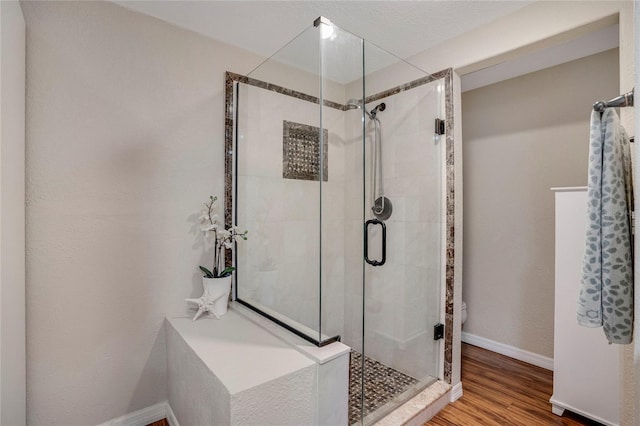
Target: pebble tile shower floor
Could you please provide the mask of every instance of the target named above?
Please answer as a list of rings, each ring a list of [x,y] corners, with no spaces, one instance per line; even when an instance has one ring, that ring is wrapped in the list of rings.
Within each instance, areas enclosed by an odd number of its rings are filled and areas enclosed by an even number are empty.
[[[365,417],[390,401],[395,397],[419,382],[415,379],[381,363],[365,356],[364,376],[365,382],[365,390],[364,407]],[[361,421],[362,415],[360,408],[361,400],[361,363],[362,355],[358,352],[352,350],[350,360],[349,403],[349,425],[359,425]]]

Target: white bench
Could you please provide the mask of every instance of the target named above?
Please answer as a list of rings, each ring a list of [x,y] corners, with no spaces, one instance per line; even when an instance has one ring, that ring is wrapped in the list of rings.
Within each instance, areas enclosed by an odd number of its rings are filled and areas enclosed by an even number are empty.
[[[338,342],[322,348],[318,348],[241,306],[232,303],[228,313],[220,320],[203,318],[193,323],[190,318],[167,319],[165,326],[166,333],[169,404],[181,426],[228,425],[346,425],[348,421],[348,373],[350,348]]]

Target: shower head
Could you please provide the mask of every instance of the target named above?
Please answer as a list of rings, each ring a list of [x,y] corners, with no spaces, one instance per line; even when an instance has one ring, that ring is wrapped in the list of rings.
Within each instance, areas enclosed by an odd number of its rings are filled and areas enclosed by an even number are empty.
[[[360,100],[353,98],[352,98],[348,100],[345,106],[346,106],[346,109],[358,109],[362,107],[362,104]]]
[[[364,108],[361,100],[353,98],[352,98],[347,101],[347,102],[345,106],[346,110],[359,109],[363,109],[365,113],[369,118],[373,120],[375,118],[375,114],[371,114]]]
[[[347,101],[348,102],[345,104],[346,110],[356,109],[360,109],[363,108],[362,101],[358,99],[352,98]],[[384,111],[386,107],[386,103],[381,103],[374,108],[371,112],[367,111],[364,107],[365,114],[371,119],[375,119],[377,112]]]

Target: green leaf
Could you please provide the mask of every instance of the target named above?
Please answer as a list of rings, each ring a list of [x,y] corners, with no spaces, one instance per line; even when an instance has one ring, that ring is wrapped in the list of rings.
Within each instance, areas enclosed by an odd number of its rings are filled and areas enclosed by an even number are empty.
[[[232,266],[226,268],[220,273],[220,277],[225,277],[231,274],[236,268]]]
[[[215,275],[208,269],[202,266],[199,266],[200,270],[203,272],[205,277],[210,278],[215,278]]]

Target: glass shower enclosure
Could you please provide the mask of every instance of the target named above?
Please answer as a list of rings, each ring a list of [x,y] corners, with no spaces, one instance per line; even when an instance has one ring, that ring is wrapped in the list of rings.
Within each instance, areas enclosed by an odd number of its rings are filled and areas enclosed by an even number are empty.
[[[442,340],[436,340],[443,317],[444,187],[445,139],[438,119],[444,118],[443,82],[322,17],[245,77],[227,73],[234,86],[228,98],[233,146],[228,158],[227,221],[249,230],[249,239],[238,245],[233,261],[236,267],[234,299],[319,346],[339,340],[351,347],[349,424],[371,424],[443,376]]]

